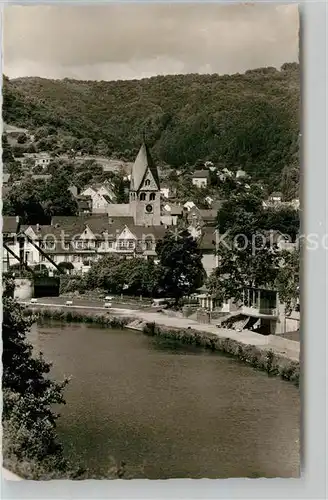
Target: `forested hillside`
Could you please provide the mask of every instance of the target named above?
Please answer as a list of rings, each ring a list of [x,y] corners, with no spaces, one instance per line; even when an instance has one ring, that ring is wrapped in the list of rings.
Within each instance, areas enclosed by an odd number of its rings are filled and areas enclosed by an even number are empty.
[[[5,122],[35,130],[43,126],[51,127],[53,135],[62,135],[68,138],[89,139],[90,148],[105,145],[109,154],[132,159],[138,150],[144,128],[156,159],[177,167],[188,163],[192,165],[199,159],[207,159],[232,167],[242,167],[255,179],[266,180],[274,188],[284,178],[287,183],[290,175],[293,179],[298,168],[300,85],[299,65],[293,63],[283,65],[280,71],[273,68],[263,68],[233,75],[183,75],[157,76],[149,79],[122,81],[96,81],[50,80],[39,78],[4,79],[3,98],[3,118]]]

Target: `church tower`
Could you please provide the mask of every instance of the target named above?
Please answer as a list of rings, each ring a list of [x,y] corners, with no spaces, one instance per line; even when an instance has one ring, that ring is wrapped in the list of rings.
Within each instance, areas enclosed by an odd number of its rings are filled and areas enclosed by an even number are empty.
[[[129,197],[130,213],[133,216],[135,225],[142,226],[159,226],[161,222],[161,199],[159,178],[157,169],[152,159],[148,148],[144,140],[142,144],[133,166],[131,176]]]

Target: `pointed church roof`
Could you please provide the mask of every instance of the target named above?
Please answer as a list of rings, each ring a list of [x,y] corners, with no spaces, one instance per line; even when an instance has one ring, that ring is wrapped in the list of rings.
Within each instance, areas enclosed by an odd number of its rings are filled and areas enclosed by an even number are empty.
[[[160,186],[158,172],[150,154],[148,147],[145,142],[143,142],[140,149],[135,161],[133,165],[131,176],[130,186],[130,190],[137,191],[140,189],[148,168],[151,172],[158,189],[160,189]]]

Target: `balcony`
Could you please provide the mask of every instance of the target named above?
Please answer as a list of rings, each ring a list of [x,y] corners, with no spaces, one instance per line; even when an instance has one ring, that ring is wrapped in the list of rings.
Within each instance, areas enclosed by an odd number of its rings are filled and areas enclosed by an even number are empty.
[[[244,306],[246,305],[242,306],[242,313],[246,315],[260,318],[264,318],[273,319],[278,317],[278,312],[277,308],[265,307],[258,307],[257,305],[249,306]]]
[[[241,307],[241,310],[243,314],[255,317],[272,319],[278,317],[277,296],[275,291],[261,289],[249,288],[250,289],[245,289],[244,294],[243,303]]]

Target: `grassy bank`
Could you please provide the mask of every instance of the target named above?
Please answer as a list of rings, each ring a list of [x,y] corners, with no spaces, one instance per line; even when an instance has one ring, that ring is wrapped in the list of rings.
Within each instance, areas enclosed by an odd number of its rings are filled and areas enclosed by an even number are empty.
[[[152,323],[146,323],[143,329],[143,333],[150,336],[156,336],[172,340],[179,343],[192,345],[232,355],[236,357],[240,360],[252,366],[273,376],[278,376],[299,386],[300,371],[299,362],[293,361],[284,356],[277,353],[270,349],[260,348],[253,345],[246,345],[237,341],[206,332],[200,332],[196,330],[188,329],[170,328]],[[49,320],[92,324],[109,328],[124,328],[138,318],[128,317],[120,317],[114,316],[109,313],[98,314],[94,312],[86,311],[65,310],[64,308],[50,308],[34,306],[30,306],[25,309],[25,313],[34,316],[36,321]]]
[[[190,329],[175,329],[159,326],[153,323],[147,323],[143,330],[146,335],[152,336],[156,336],[176,341],[180,343],[193,345],[208,349],[233,355],[242,361],[247,363],[253,367],[266,372],[270,375],[279,376],[283,379],[293,382],[297,386],[299,386],[299,380],[300,376],[299,363],[288,359],[284,356],[278,354],[271,350],[261,349],[253,345],[246,345],[234,340],[227,338],[223,338],[213,334],[198,331]]]
[[[124,328],[131,320],[131,318],[115,317],[108,313],[98,314],[94,312],[82,311],[66,310],[62,308],[56,308],[36,307],[32,306],[25,309],[25,314],[29,315],[33,315],[36,321],[49,320],[80,323],[93,324],[100,326],[111,328]]]

